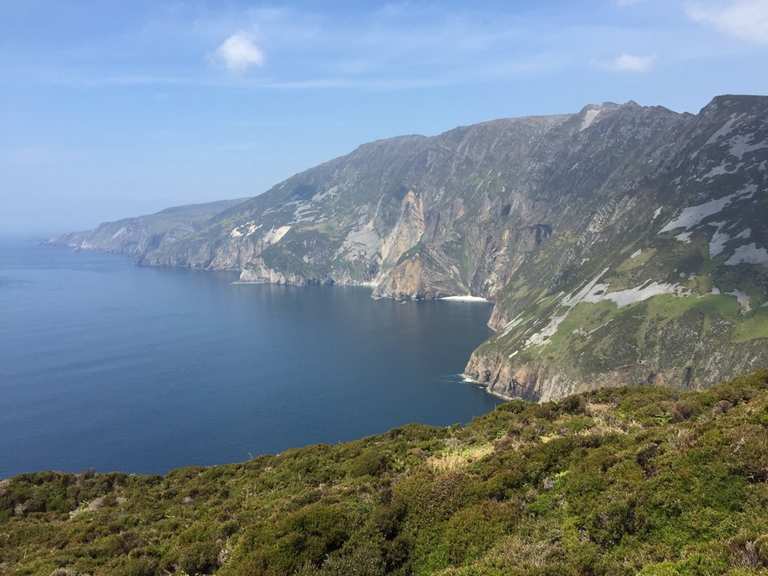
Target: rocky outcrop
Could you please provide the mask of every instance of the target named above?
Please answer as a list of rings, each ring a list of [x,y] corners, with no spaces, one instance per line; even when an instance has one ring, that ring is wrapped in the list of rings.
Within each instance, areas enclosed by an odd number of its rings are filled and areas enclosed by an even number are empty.
[[[399,263],[402,256],[419,243],[425,231],[425,222],[423,201],[410,189],[402,199],[400,215],[393,229],[383,242],[375,248],[380,252],[383,270],[388,270],[395,267]]]
[[[766,365],[766,340],[740,343],[730,346],[714,340],[697,356],[678,363],[670,362],[665,358],[651,358],[586,374],[580,371],[578,366],[567,366],[560,362],[540,360],[532,361],[515,361],[499,350],[489,350],[482,347],[473,353],[465,369],[465,378],[486,388],[489,393],[505,399],[520,398],[532,401],[545,401],[556,400],[572,394],[601,388],[631,385],[653,385],[689,389],[703,389],[717,384],[722,374],[735,374],[749,367]]]
[[[418,246],[409,253],[402,257],[396,266],[386,272],[376,285],[373,293],[374,297],[389,297],[397,299],[434,299],[447,296],[466,293],[468,289],[464,287],[457,268],[440,254],[432,250],[427,246]]]
[[[282,272],[271,269],[264,265],[263,262],[256,261],[250,264],[249,267],[242,270],[240,276],[239,281],[245,283],[263,283],[281,285],[304,285],[313,283],[313,279],[308,279],[301,276],[286,274]]]

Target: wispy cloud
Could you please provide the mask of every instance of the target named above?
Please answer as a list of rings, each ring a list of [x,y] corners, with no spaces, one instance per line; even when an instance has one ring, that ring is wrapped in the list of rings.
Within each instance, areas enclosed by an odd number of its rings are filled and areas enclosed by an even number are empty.
[[[607,61],[598,61],[597,63],[600,67],[617,72],[643,73],[651,70],[656,62],[656,57],[652,55],[638,55],[627,53],[622,53]]]
[[[233,2],[214,9],[206,3],[180,3],[173,9],[162,10],[137,29],[129,29],[106,49],[77,55],[50,67],[19,66],[18,77],[59,84],[106,86],[210,87],[268,89],[360,89],[383,90],[466,85],[537,77],[547,78],[556,73],[578,73],[586,65],[598,70],[640,74],[653,70],[662,59],[668,68],[684,60],[703,60],[728,49],[750,50],[701,31],[691,18],[711,24],[717,15],[727,22],[745,6],[767,6],[768,0],[672,0],[679,17],[660,24],[650,14],[669,12],[668,4],[659,0],[603,0],[618,8],[642,4],[644,9],[616,15],[617,9],[598,16],[571,6],[551,18],[515,9],[490,12],[471,8],[446,11],[431,3],[400,2],[334,17],[333,12],[294,7],[244,8]],[[750,27],[760,30],[760,19],[753,10]],[[688,19],[682,11],[687,6]]]
[[[475,13],[446,15],[421,6],[402,12],[392,8],[357,16],[356,26],[352,26],[312,13],[298,12],[292,9],[259,10],[199,16],[187,27],[180,27],[177,21],[158,20],[141,30],[147,42],[158,37],[177,37],[187,49],[185,56],[194,54],[235,74],[221,75],[199,66],[170,67],[158,66],[107,72],[60,68],[36,72],[37,81],[63,85],[146,87],[195,87],[290,90],[295,89],[334,89],[397,90],[474,84],[548,72],[568,65],[574,57],[552,48],[553,37],[564,34],[563,30],[532,30],[516,19],[493,22]],[[280,66],[271,66],[258,75],[244,74],[265,64],[268,53],[271,62],[279,62]]]
[[[255,66],[261,66],[264,62],[264,53],[251,36],[243,32],[239,32],[229,36],[219,45],[214,54],[214,59],[232,72],[242,73]]]
[[[744,41],[760,44],[768,44],[768,0],[718,0],[704,3],[700,2],[689,3],[686,7],[686,13],[694,21],[712,26],[723,33]]]
[[[214,77],[202,75],[175,76],[132,74],[120,75],[87,76],[74,73],[69,75],[60,71],[54,76],[38,78],[38,82],[59,86],[88,87],[162,88],[185,87],[219,89],[231,88],[257,90],[306,90],[351,89],[379,91],[419,89],[426,88],[452,86],[498,78],[506,78],[539,70],[543,64],[533,61],[525,62],[499,63],[493,66],[479,66],[476,70],[458,74],[437,74],[416,78],[404,76],[355,76],[333,75],[318,77],[293,79],[224,77]]]

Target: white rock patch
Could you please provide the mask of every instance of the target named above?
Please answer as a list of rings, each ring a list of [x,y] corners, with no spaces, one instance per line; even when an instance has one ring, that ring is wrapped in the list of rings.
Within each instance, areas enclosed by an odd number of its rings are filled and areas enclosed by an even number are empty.
[[[684,208],[678,217],[672,220],[659,231],[660,234],[680,228],[689,229],[699,224],[705,219],[721,211],[735,200],[747,197],[751,197],[758,188],[754,185],[749,185],[742,190],[738,192],[694,206]]]
[[[580,129],[581,132],[588,128],[592,125],[599,115],[602,110],[598,108],[586,110]]]
[[[275,244],[281,241],[284,236],[288,233],[292,226],[286,225],[287,226],[282,226],[275,229],[271,229],[263,238],[263,241],[267,244]]]
[[[542,345],[557,332],[558,327],[567,316],[570,311],[569,309],[562,314],[551,317],[549,323],[541,331],[534,334],[526,340],[525,347]],[[561,300],[560,305],[564,306],[570,309],[580,302],[597,286],[600,279],[608,272],[609,268],[604,268],[596,277],[590,281],[578,292],[567,295]]]
[[[559,326],[565,319],[569,312],[565,312],[564,314],[552,317],[546,327],[526,340],[525,347],[536,346],[544,344],[556,333]]]
[[[230,233],[230,237],[234,238],[238,238],[244,236],[250,236],[260,229],[263,225],[257,225],[252,221],[232,229]]]
[[[727,265],[750,264],[768,264],[768,252],[765,248],[759,247],[754,243],[751,244],[740,246],[735,250],[733,255],[724,263]]]
[[[594,291],[595,291],[600,279],[610,270],[606,267],[594,278],[590,281],[580,290],[574,294],[571,294],[562,299],[561,304],[568,307],[572,307],[582,301]],[[604,284],[599,286],[605,286]]]
[[[748,294],[736,289],[727,294],[735,296],[740,307],[743,312],[749,312],[751,309],[751,300]]]
[[[112,240],[115,240],[119,238],[127,233],[127,228],[124,226],[112,235]]]
[[[591,294],[583,300],[586,302],[595,303],[603,301],[613,301],[618,307],[622,307],[649,299],[655,296],[666,294],[686,295],[690,292],[683,287],[675,284],[663,283],[659,283],[654,281],[637,287],[613,292],[604,292]],[[596,285],[596,290],[604,286],[607,291],[608,285]]]
[[[728,168],[726,162],[711,169],[705,174],[700,177],[699,180],[705,180],[714,178],[719,176],[736,173],[742,166],[743,168],[744,163],[738,163],[731,169]]]
[[[523,317],[521,313],[513,319],[504,326],[504,331],[501,333],[500,338],[507,336],[511,331],[523,322]]]
[[[725,222],[716,223],[717,227],[709,243],[709,253],[711,258],[720,254],[724,251],[726,243],[731,239],[727,233],[722,231],[722,229],[725,225]]]
[[[729,154],[741,160],[745,154],[768,148],[768,141],[758,142],[756,143],[752,142],[752,135],[739,135],[732,137],[729,141],[730,146],[729,150]]]
[[[604,301],[611,301],[619,307],[627,306],[659,295],[670,294],[681,296],[691,294],[686,288],[675,284],[652,282],[647,282],[637,287],[610,292],[608,284],[598,282],[608,272],[609,268],[605,268],[602,272],[575,293],[570,294],[561,300],[560,305],[568,309],[551,317],[547,325],[540,331],[534,334],[526,340],[526,347],[545,344],[557,331],[560,325],[568,316],[570,309],[583,302],[590,303],[598,303]]]

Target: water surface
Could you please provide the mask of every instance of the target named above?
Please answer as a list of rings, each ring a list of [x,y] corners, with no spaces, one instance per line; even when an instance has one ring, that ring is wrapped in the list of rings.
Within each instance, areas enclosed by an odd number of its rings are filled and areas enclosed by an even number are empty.
[[[157,472],[184,465],[206,465],[245,460],[250,456],[308,444],[349,440],[411,422],[442,425],[466,421],[491,409],[498,402],[480,389],[461,382],[458,377],[472,349],[489,335],[485,325],[490,311],[488,305],[444,302],[404,303],[373,301],[365,288],[234,285],[230,274],[138,267],[124,257],[38,246],[33,241],[0,242],[0,477],[42,469]]]

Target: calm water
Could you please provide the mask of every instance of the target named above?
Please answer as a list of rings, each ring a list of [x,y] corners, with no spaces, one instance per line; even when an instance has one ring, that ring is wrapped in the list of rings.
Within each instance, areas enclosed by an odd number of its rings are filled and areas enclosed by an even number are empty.
[[[409,422],[444,424],[466,421],[491,409],[497,402],[481,390],[461,382],[457,376],[473,348],[488,336],[485,324],[490,310],[486,305],[441,302],[404,304],[371,300],[368,289],[319,287],[297,288],[232,284],[232,275],[137,267],[122,257],[37,246],[31,242],[0,242],[0,477],[42,469],[159,472],[178,466],[242,461],[253,455],[312,443],[341,441],[375,433]]]

